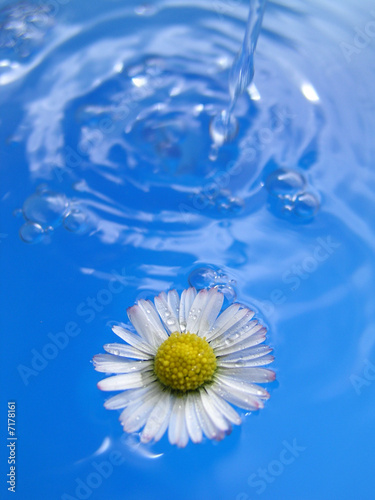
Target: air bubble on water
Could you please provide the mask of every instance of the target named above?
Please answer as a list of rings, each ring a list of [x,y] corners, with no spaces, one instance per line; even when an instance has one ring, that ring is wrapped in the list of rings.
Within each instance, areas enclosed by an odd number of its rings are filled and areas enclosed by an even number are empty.
[[[88,229],[88,218],[86,214],[80,210],[75,208],[68,212],[65,216],[63,220],[63,225],[68,231],[76,233],[81,234],[85,233]]]
[[[188,279],[189,284],[197,289],[205,288],[214,284],[215,282],[215,278],[216,272],[212,269],[208,267],[201,267],[192,271],[189,276]]]
[[[238,130],[238,122],[235,116],[229,114],[227,110],[224,110],[214,117],[211,121],[209,131],[212,138],[216,146],[221,146],[224,142],[232,140],[237,134]]]
[[[220,284],[213,287],[219,290],[224,296],[227,300],[229,304],[231,304],[236,300],[237,296],[237,294],[233,286],[224,284]]]
[[[34,244],[40,242],[44,238],[45,234],[43,227],[39,224],[29,221],[22,225],[19,231],[20,237],[25,243]]]
[[[284,197],[292,195],[297,193],[303,189],[306,185],[306,181],[304,177],[297,171],[284,168],[280,168],[271,173],[267,178],[265,184],[266,188],[271,195],[279,197]]]
[[[299,217],[304,218],[309,218],[315,216],[319,209],[319,201],[313,193],[309,192],[304,192],[299,194],[296,198],[293,209],[293,213]]]
[[[62,194],[55,192],[46,190],[44,191],[35,193],[25,200],[23,207],[23,214],[26,220],[37,223],[44,227],[49,226],[55,227],[60,224],[69,204],[67,198]]]
[[[220,269],[207,266],[202,266],[192,271],[188,278],[189,284],[199,290],[200,289],[214,287],[224,294],[225,299],[228,301],[229,305],[236,300],[237,295],[234,286],[235,288],[236,281],[232,279]]]

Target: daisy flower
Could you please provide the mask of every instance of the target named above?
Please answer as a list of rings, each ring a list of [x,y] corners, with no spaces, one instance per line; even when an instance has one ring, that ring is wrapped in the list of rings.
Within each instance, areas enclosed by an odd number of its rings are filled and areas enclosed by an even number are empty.
[[[135,306],[128,308],[128,316],[137,334],[119,326],[114,326],[113,330],[125,343],[108,344],[103,347],[107,353],[94,356],[94,366],[97,371],[113,375],[100,381],[97,386],[104,391],[123,391],[105,401],[105,407],[112,410],[123,409],[120,420],[126,432],[131,433],[142,430],[140,437],[143,443],[160,440],[167,430],[170,443],[185,448],[190,438],[193,443],[201,442],[204,435],[210,439],[220,440],[231,432],[232,424],[241,425],[241,418],[232,405],[250,411],[261,409],[270,395],[264,388],[254,384],[273,381],[276,377],[273,371],[261,367],[272,362],[271,348],[263,344],[266,337],[266,328],[255,319],[253,311],[236,302],[220,313],[224,298],[223,294],[214,288],[197,291],[193,287],[183,291],[180,299],[176,290],[162,293],[154,299],[154,304],[149,300],[139,300]]]

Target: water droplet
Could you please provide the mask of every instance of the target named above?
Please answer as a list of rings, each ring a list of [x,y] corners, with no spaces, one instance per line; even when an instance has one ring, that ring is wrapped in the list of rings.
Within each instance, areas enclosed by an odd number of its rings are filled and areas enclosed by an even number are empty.
[[[64,226],[68,231],[76,233],[81,234],[85,233],[88,229],[88,218],[86,214],[78,209],[73,209],[64,216],[63,223]]]
[[[231,286],[226,284],[218,284],[220,285],[215,285],[215,289],[216,287],[224,296],[228,302],[230,304],[231,304],[236,300],[237,296],[235,289]]]
[[[43,238],[45,234],[43,228],[39,224],[29,221],[21,226],[19,233],[22,240],[27,243],[34,244],[40,242]]]
[[[241,199],[230,195],[228,196],[220,199],[220,201],[218,205],[219,210],[224,213],[234,214],[238,214],[242,210],[244,206],[244,201]]]
[[[237,134],[238,130],[238,122],[235,116],[231,115],[230,114],[228,118],[228,112],[224,110],[212,119],[210,125],[210,129],[209,129],[211,137],[217,146],[221,146],[224,142],[232,140]]]
[[[266,180],[265,185],[269,193],[274,196],[280,197],[284,197],[292,195],[297,193],[303,189],[306,184],[306,180],[298,171],[281,168],[276,170],[269,175]]]
[[[167,323],[170,327],[171,326],[175,324],[175,320],[173,318],[169,318],[167,321]]]
[[[194,288],[200,289],[205,288],[215,283],[216,272],[212,269],[208,267],[201,267],[192,271],[189,276],[188,280],[190,285],[196,287]]]
[[[309,218],[315,216],[318,211],[320,206],[319,201],[315,195],[309,192],[303,192],[298,195],[295,201],[293,209],[293,213],[300,217],[305,218]]]
[[[23,214],[25,219],[39,224],[42,226],[50,226],[55,227],[61,223],[64,214],[69,204],[65,195],[51,191],[43,191],[41,192],[37,192],[26,199],[23,205]]]

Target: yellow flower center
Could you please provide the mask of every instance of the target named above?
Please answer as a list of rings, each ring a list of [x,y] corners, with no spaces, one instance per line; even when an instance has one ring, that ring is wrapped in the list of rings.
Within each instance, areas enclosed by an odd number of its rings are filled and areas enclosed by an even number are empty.
[[[181,334],[176,332],[171,334],[158,349],[155,359],[154,371],[161,383],[173,389],[184,392],[191,391],[196,389],[205,383],[211,381],[217,366],[216,357],[212,348],[205,339],[189,333]]]

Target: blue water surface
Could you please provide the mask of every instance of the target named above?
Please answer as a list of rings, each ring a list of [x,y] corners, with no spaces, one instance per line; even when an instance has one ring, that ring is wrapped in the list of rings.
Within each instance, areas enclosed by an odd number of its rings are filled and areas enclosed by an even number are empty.
[[[216,115],[229,106],[228,74],[244,36],[248,4],[239,0],[164,0],[145,3],[113,0],[87,1],[55,0],[51,2],[0,2],[1,278],[1,498],[37,499],[162,500],[366,500],[374,498],[375,349],[374,174],[375,142],[375,9],[372,0],[268,2],[255,58],[254,83],[235,105],[238,130],[231,141],[218,145],[211,125]],[[179,450],[164,440],[152,446],[139,445],[138,436],[123,436],[117,412],[104,410],[105,395],[95,387],[101,378],[90,362],[106,343],[117,341],[110,326],[127,321],[126,309],[140,298],[151,298],[163,290],[188,288],[189,282],[198,287],[221,286],[229,303],[235,299],[255,309],[260,320],[268,327],[268,342],[274,349],[277,380],[270,386],[271,397],[260,414],[243,415],[243,423],[220,443],[206,442]],[[8,490],[7,401],[16,401],[16,494]]]

